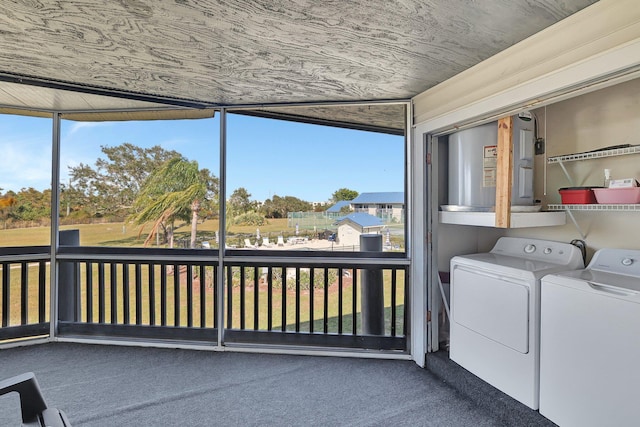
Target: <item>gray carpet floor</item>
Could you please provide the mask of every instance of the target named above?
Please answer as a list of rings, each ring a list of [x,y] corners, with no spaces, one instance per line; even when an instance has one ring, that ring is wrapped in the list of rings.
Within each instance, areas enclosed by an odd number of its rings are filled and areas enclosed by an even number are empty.
[[[49,406],[64,410],[73,426],[379,426],[495,426],[506,425],[504,421],[430,372],[408,361],[255,354],[59,343],[0,350],[0,379],[30,371],[35,373]],[[18,396],[13,393],[0,398],[0,426],[20,426]]]

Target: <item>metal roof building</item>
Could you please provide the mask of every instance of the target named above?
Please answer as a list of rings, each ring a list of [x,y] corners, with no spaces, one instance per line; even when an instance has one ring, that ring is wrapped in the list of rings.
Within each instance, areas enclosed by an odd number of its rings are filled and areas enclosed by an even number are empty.
[[[386,224],[379,218],[370,214],[361,212],[356,212],[340,218],[337,221],[338,228],[337,237],[337,244],[344,246],[352,246],[355,248],[360,245],[360,235],[372,233],[379,234]]]
[[[328,213],[338,213],[343,207],[351,205],[351,201],[339,201],[330,207],[325,211]]]
[[[371,192],[367,193],[362,193],[357,197],[350,202],[352,205],[359,204],[404,204],[404,192]]]
[[[365,228],[383,226],[383,222],[378,218],[372,215],[364,213],[353,213],[346,216],[337,219],[336,223],[339,225],[347,221],[351,222],[355,224],[364,229]]]

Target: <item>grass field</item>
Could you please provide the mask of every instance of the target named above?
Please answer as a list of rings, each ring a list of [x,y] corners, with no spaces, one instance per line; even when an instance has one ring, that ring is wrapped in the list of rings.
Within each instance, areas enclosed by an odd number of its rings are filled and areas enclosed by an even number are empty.
[[[285,331],[295,330],[296,310],[299,311],[300,331],[309,332],[312,317],[315,332],[323,331],[324,301],[324,290],[316,284],[316,291],[302,290],[297,297],[295,290],[275,289],[271,296],[272,330],[282,330],[283,303],[286,299],[285,316]],[[139,229],[125,226],[121,223],[65,226],[61,229],[80,229],[81,246],[143,246],[144,235],[139,237]],[[193,311],[193,326],[200,327],[200,309],[203,296],[206,305],[205,314],[205,327],[212,327],[214,318],[212,277],[208,277],[204,295],[200,295],[199,277],[194,277],[192,286],[193,298],[187,302],[187,278],[181,276],[178,290],[180,315],[179,326],[187,326],[187,308],[190,304]],[[258,330],[268,329],[268,292],[264,284],[258,286],[258,306],[254,305],[255,287],[252,280],[247,280],[244,292],[245,303],[244,328],[254,329],[254,312],[258,310]],[[129,323],[136,324],[135,300],[136,292],[134,268],[130,265],[128,275],[128,298],[124,298],[125,292],[123,267],[121,263],[116,268],[117,279],[116,294],[117,316],[116,323],[123,323],[126,310]],[[0,246],[48,245],[50,228],[13,229],[0,231]],[[152,308],[149,303],[149,266],[143,265],[139,286],[142,297],[141,324],[149,324],[151,310],[155,314],[156,324],[160,324],[160,284],[155,284],[155,304]],[[5,264],[11,267],[10,274],[10,325],[19,325],[21,316],[21,275],[20,264]],[[38,310],[37,265],[33,264],[28,267],[28,323],[36,323]],[[352,330],[353,314],[353,294],[350,280],[345,280],[342,289],[342,331],[349,334]],[[329,287],[327,320],[330,333],[338,333],[339,292],[337,280],[335,277]],[[402,335],[405,285],[404,276],[400,273],[397,277],[396,310],[396,326],[398,335]],[[231,329],[241,329],[240,285],[232,286],[231,299]],[[174,316],[175,311],[174,298],[176,289],[173,276],[169,275],[167,279],[166,295],[167,307],[167,326],[175,325]],[[287,219],[275,219],[260,228],[261,234],[266,236],[295,232],[286,226]],[[384,273],[384,303],[386,314],[386,330],[389,335],[391,314],[391,285],[390,270]],[[110,270],[108,265],[105,269],[105,305],[104,322],[110,323],[111,283]],[[98,322],[98,273],[95,263],[92,273],[93,318],[89,321]],[[198,225],[198,235],[207,239],[211,238],[218,226],[217,221],[210,220]],[[80,286],[82,321],[86,321],[87,306],[86,283]],[[255,234],[255,226],[231,227],[230,233]],[[356,311],[358,330],[361,330],[360,297],[360,280],[358,280]],[[177,229],[177,236],[188,236],[189,226]],[[81,264],[81,279],[86,282],[85,264]],[[155,265],[155,282],[160,276],[160,265]],[[225,302],[225,319],[229,314],[229,305]],[[48,318],[48,285],[45,298]],[[129,301],[129,307],[125,308],[125,301]],[[47,281],[50,274],[47,266]],[[310,307],[313,300],[313,315]]]
[[[142,228],[142,233],[139,226],[122,223],[106,223],[102,224],[88,224],[66,225],[60,227],[61,230],[80,229],[80,244],[86,246],[127,246],[131,247],[142,246],[149,230],[149,226]],[[22,246],[49,245],[51,229],[46,227],[25,228],[0,230],[0,246]],[[275,236],[280,233],[289,234],[295,234],[295,229],[287,228],[287,218],[282,219],[269,219],[267,224],[259,227],[261,234],[265,236]],[[199,238],[213,241],[215,233],[219,226],[218,220],[207,220],[198,225],[197,233]],[[255,236],[257,226],[231,226],[228,232],[230,239],[234,239],[234,235],[239,235],[241,239],[249,235]],[[175,239],[188,239],[190,235],[190,224],[178,223],[175,232]]]

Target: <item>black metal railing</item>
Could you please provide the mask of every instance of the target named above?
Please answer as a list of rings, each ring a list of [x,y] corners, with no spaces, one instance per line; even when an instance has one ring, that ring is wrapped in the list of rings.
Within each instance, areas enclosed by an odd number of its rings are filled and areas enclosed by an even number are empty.
[[[49,335],[49,262],[50,256],[49,247],[45,246],[17,248],[0,248],[0,317],[1,321],[0,340],[12,339],[45,335]]]
[[[407,321],[405,308],[407,303],[408,266],[392,260],[383,265],[366,262],[362,256],[354,258],[328,259],[307,254],[303,255],[290,254],[287,259],[281,257],[258,259],[251,257],[230,257],[226,263],[225,312],[226,325],[225,338],[226,343],[248,343],[309,345],[336,347],[406,350]],[[362,270],[373,269],[382,270],[384,294],[384,318],[385,328],[382,334],[373,336],[363,333],[362,310]]]
[[[197,342],[215,346],[222,336],[223,345],[246,344],[312,346],[407,351],[408,261],[399,254],[378,254],[378,259],[367,253],[328,253],[264,251],[249,254],[245,251],[229,250],[224,258],[224,283],[219,283],[219,262],[217,250],[113,248],[62,246],[57,254],[58,280],[57,335],[62,337],[93,336],[103,339],[170,340]],[[0,252],[2,292],[0,339],[48,333],[49,303],[49,247]],[[382,282],[384,330],[376,335],[365,333],[363,326],[363,285],[363,272],[379,269]]]
[[[141,261],[137,262],[113,262],[85,261],[80,263],[80,291],[84,297],[81,301],[77,316],[70,320],[88,323],[101,323],[135,325],[202,327],[216,327],[212,309],[215,305],[215,277],[216,266],[200,263],[180,262],[172,263]]]
[[[60,305],[70,304],[73,308],[66,317],[61,311],[59,321],[59,333],[63,335],[92,335],[143,338],[217,342],[217,261],[214,251],[194,251],[180,249],[150,250],[131,248],[82,248],[82,254],[70,248],[61,248],[60,265],[71,264],[75,283],[74,295],[59,295]]]

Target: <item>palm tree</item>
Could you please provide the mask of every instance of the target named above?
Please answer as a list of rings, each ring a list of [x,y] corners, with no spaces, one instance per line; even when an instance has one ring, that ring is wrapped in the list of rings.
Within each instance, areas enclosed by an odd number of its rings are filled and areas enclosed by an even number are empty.
[[[175,220],[180,219],[191,222],[191,248],[195,247],[198,214],[200,207],[200,203],[207,193],[207,183],[203,179],[196,161],[189,161],[183,157],[176,157],[166,162],[162,167],[151,174],[144,183],[133,205],[135,213],[128,217],[131,221],[141,226],[140,235],[145,224],[152,223],[152,227],[144,243],[146,247],[158,233],[161,228],[164,232],[170,247],[173,247],[173,236]]]

